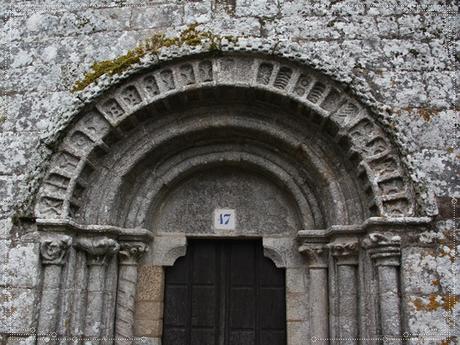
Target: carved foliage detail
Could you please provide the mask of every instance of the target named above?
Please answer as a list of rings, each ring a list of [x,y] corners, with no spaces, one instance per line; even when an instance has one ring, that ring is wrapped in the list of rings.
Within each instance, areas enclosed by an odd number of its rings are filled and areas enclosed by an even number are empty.
[[[68,236],[64,236],[59,238],[52,238],[42,239],[40,245],[40,252],[42,259],[42,264],[47,264],[62,265],[64,261],[65,254],[67,253],[67,249],[70,247],[72,239]]]
[[[164,86],[167,90],[171,90],[175,89],[175,83],[173,74],[172,70],[168,69],[167,69],[160,72],[160,76]]]
[[[389,195],[400,193],[404,191],[404,182],[401,177],[397,177],[378,182],[378,185],[382,193],[382,194]]]
[[[213,79],[213,73],[212,62],[210,61],[201,61],[199,64],[199,72],[201,81],[205,82],[214,80]]]
[[[40,213],[43,216],[48,216],[52,217],[56,216],[60,216],[62,212],[63,200],[46,197],[42,197],[40,201],[39,207]]]
[[[399,246],[401,242],[401,236],[390,233],[382,233],[376,232],[368,235],[368,237],[363,240],[363,246],[366,248],[381,246]]]
[[[118,243],[114,240],[106,237],[99,237],[97,238],[80,238],[76,241],[75,246],[80,249],[86,251],[89,257],[89,265],[101,265],[106,263],[107,258],[118,252],[120,247]]]
[[[143,83],[145,88],[150,95],[154,96],[160,94],[160,90],[158,86],[158,84],[154,76],[153,75],[149,75],[143,79]]]
[[[383,201],[383,205],[384,211],[387,215],[398,217],[406,215],[408,213],[410,205],[409,200],[406,198],[397,198],[399,199],[389,200]]]
[[[70,142],[77,148],[81,150],[85,151],[89,149],[93,146],[94,143],[95,142],[84,133],[80,131],[76,131],[71,135],[70,140]]]
[[[321,105],[322,108],[328,111],[332,111],[336,109],[338,107],[340,99],[341,99],[341,95],[339,91],[333,88],[332,88]]]
[[[374,129],[374,124],[373,126],[372,122],[367,119],[362,119],[350,129],[350,134],[353,139],[358,145],[362,146],[366,145],[365,144],[369,139],[374,137],[373,133]]]
[[[326,89],[326,85],[324,83],[320,82],[316,82],[313,87],[309,93],[307,97],[307,99],[313,103],[317,103],[320,100],[324,93]]]
[[[388,174],[393,174],[397,172],[398,170],[398,166],[395,159],[391,156],[387,156],[369,163],[371,167],[374,171],[376,175],[382,176]]]
[[[331,250],[331,254],[334,256],[343,257],[348,256],[357,255],[358,249],[358,242],[356,241],[345,241],[343,242],[336,242],[330,243],[326,246]]]
[[[360,110],[358,106],[350,102],[348,102],[340,108],[333,116],[336,120],[338,122],[342,124],[349,120],[351,118],[357,116]]]
[[[102,104],[102,109],[107,115],[113,119],[116,119],[124,114],[124,111],[118,102],[114,99],[109,99]]]
[[[136,86],[131,85],[122,90],[122,91],[120,95],[124,102],[130,106],[134,106],[139,104],[143,101],[139,93],[135,87]]]
[[[81,127],[84,132],[88,134],[94,138],[98,138],[103,136],[110,128],[110,126],[104,118],[100,115],[93,112],[87,115],[86,115],[81,124]]]
[[[140,242],[124,242],[120,244],[120,249],[119,254],[121,263],[127,264],[136,264],[139,259],[149,250],[148,246],[144,243]]]
[[[69,184],[70,180],[69,178],[56,173],[51,173],[47,178],[45,182],[45,193],[47,194],[51,193],[54,194],[58,194],[65,193]]]
[[[369,156],[377,155],[387,151],[389,146],[384,139],[380,137],[376,137],[367,143],[366,146],[365,150]]]
[[[305,74],[301,74],[298,79],[294,89],[294,91],[298,96],[302,96],[305,94],[308,87],[311,81],[311,79],[307,76]]]
[[[309,260],[311,266],[319,265],[327,267],[327,263],[328,247],[325,246],[327,245],[319,244],[305,243],[299,247],[299,252],[305,255]]]
[[[285,67],[281,67],[275,79],[274,83],[274,87],[278,88],[279,89],[285,89],[288,84],[290,79],[293,72],[291,68]]]
[[[193,68],[194,67],[190,64],[185,64],[181,66],[180,67],[180,74],[182,78],[185,85],[195,84],[195,76]]]
[[[56,166],[63,170],[72,171],[77,167],[79,160],[78,158],[71,154],[67,152],[60,152],[56,160]]]
[[[376,233],[371,233],[362,241],[362,245],[364,248],[369,250],[370,257],[376,261],[378,265],[384,265],[399,266],[400,264],[399,260],[400,252],[401,236],[390,233],[384,233],[374,232]]]
[[[273,69],[273,65],[268,63],[261,63],[258,70],[257,77],[257,82],[261,84],[267,85],[269,83]]]

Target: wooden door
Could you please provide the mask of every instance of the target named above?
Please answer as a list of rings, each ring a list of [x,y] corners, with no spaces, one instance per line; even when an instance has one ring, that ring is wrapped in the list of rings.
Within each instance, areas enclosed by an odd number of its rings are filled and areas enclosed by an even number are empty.
[[[263,249],[260,241],[206,241],[198,240],[189,242],[186,256],[178,259],[173,267],[167,268],[165,282],[165,301],[163,335],[163,345],[286,345],[285,271],[281,269],[276,268],[272,261],[263,256]]]

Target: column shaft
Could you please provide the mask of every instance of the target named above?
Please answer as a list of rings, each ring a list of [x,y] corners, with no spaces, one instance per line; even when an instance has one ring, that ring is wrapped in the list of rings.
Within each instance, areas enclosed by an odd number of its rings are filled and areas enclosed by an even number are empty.
[[[378,281],[380,328],[383,344],[402,344],[401,331],[400,298],[399,277],[400,255],[400,244],[401,240],[400,236],[390,233],[377,232],[369,234],[363,242],[363,246],[369,250],[369,254],[377,271]]]
[[[69,236],[51,235],[44,235],[45,237],[41,239],[40,251],[43,267],[43,280],[41,300],[41,305],[39,313],[38,326],[38,334],[37,345],[45,344],[50,345],[55,344],[57,339],[52,339],[57,337],[57,325],[59,316],[61,289],[61,280],[62,270],[68,249],[71,243],[71,239]]]
[[[309,283],[309,299],[310,323],[311,343],[324,345],[329,343],[329,312],[328,293],[329,289],[328,284],[328,265],[329,251],[324,243],[314,243],[304,242],[299,249],[300,252],[307,256],[310,276]]]
[[[312,339],[315,339],[314,344],[328,344],[329,332],[328,287],[328,272],[327,267],[323,267],[319,268],[310,268],[310,308],[311,330]]]
[[[402,344],[401,338],[400,320],[400,300],[398,288],[398,277],[399,273],[396,266],[385,266],[381,265],[377,267],[379,283],[379,299],[381,323],[381,327],[383,335],[387,340],[384,340],[384,344]],[[389,339],[391,338],[398,338],[396,339]]]
[[[119,282],[117,300],[115,335],[115,345],[125,345],[132,344],[134,320],[134,310],[137,274],[137,266],[131,265],[120,265],[119,278]]]
[[[118,252],[119,248],[119,244],[115,240],[104,237],[97,237],[93,238],[79,238],[76,243],[77,247],[85,251],[87,255],[88,274],[86,308],[86,316],[84,324],[84,345],[99,345],[101,342],[103,322],[102,317],[105,315],[104,310],[104,305],[106,272],[107,262],[109,257]]]
[[[85,324],[84,337],[86,338],[85,345],[98,345],[100,342],[101,332],[104,295],[105,271],[105,265],[90,265],[88,272],[87,304]]]
[[[338,295],[338,305],[335,306],[335,311],[339,313],[336,322],[337,328],[335,333],[340,339],[337,344],[344,345],[351,345],[358,344],[359,332],[359,317],[358,294],[359,287],[358,276],[358,243],[356,239],[350,238],[338,239],[328,245],[331,249],[331,254],[335,257],[336,265],[336,280],[337,284],[335,293]]]
[[[147,245],[141,242],[122,242],[119,254],[120,259],[119,268],[119,275],[117,295],[117,304],[115,326],[115,345],[129,345],[133,344],[134,330],[134,322],[135,300],[138,271],[138,261],[148,250]]]
[[[359,344],[357,339],[359,335],[358,328],[358,297],[357,293],[358,289],[357,272],[356,266],[348,265],[339,265],[337,267],[339,294],[339,335],[341,339],[339,343],[342,345],[346,345]]]
[[[58,265],[46,265],[44,268],[43,283],[43,287],[41,299],[41,305],[38,326],[38,335],[39,335],[37,343],[39,345],[44,344],[51,345],[57,343],[53,340],[48,338],[57,336],[55,335],[57,324],[59,307],[60,285],[62,266]]]

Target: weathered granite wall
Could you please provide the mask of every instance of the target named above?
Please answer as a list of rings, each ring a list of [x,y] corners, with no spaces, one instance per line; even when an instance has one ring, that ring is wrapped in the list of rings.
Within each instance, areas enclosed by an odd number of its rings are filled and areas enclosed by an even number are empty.
[[[425,246],[403,248],[403,288],[407,323],[414,343],[439,344],[455,343],[454,336],[460,334],[458,301],[459,291],[455,284],[457,247],[455,229],[455,215],[460,213],[455,201],[460,192],[458,181],[458,93],[456,87],[460,54],[458,8],[454,1],[416,0],[338,0],[271,0],[267,1],[225,0],[163,1],[159,0],[79,1],[60,0],[40,1],[0,1],[1,90],[0,121],[0,305],[0,344],[30,344],[32,338],[26,336],[36,327],[34,309],[37,298],[36,290],[39,281],[38,252],[35,233],[17,226],[12,232],[14,207],[28,192],[28,167],[37,165],[39,158],[36,148],[76,97],[70,90],[95,61],[114,59],[155,33],[164,32],[173,36],[194,22],[201,24],[198,28],[225,35],[269,38],[297,42],[310,54],[311,59],[341,80],[360,81],[370,86],[372,95],[379,103],[388,106],[388,121],[395,141],[414,181],[418,183],[419,199],[426,206],[422,213],[435,217],[436,227],[424,237]]]

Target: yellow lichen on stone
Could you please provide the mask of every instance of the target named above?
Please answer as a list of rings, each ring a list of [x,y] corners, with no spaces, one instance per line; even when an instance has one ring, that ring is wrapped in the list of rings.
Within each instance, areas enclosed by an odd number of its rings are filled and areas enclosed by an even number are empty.
[[[420,298],[415,298],[413,302],[412,302],[415,307],[416,311],[424,311],[431,312],[437,310],[441,308],[448,312],[451,312],[456,304],[460,301],[460,296],[456,295],[444,295],[430,294],[428,300],[430,300],[426,303]]]
[[[441,285],[440,284],[440,280],[439,279],[436,279],[432,280],[432,285],[437,286]]]
[[[440,345],[446,345],[453,344],[453,341],[456,339],[453,337],[449,337],[447,338],[442,340],[439,344]]]
[[[73,92],[80,91],[95,81],[104,74],[111,75],[117,74],[125,70],[133,64],[140,62],[140,59],[147,54],[156,54],[161,48],[175,46],[179,47],[185,45],[192,46],[196,46],[205,42],[209,43],[211,52],[220,49],[222,40],[225,39],[230,42],[235,42],[239,39],[237,37],[216,35],[209,31],[201,31],[197,30],[198,24],[192,24],[183,31],[176,37],[168,37],[163,33],[158,33],[147,39],[137,47],[127,52],[127,53],[112,60],[106,60],[94,63],[91,67],[91,71],[85,74],[82,80],[76,82],[72,89]]]

